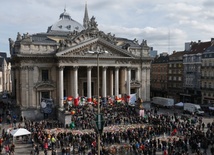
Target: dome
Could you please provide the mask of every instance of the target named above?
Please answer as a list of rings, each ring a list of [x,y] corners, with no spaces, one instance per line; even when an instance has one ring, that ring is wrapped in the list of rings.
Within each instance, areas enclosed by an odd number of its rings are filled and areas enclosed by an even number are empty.
[[[60,14],[59,21],[54,24],[48,28],[48,33],[52,31],[56,31],[73,32],[74,30],[79,32],[83,30],[84,28],[81,24],[71,18],[71,17],[66,11],[65,9],[64,12]]]

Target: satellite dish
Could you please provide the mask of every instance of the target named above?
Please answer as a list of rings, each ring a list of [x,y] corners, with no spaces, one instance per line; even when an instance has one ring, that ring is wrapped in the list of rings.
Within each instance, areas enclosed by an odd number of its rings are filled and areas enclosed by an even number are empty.
[[[48,105],[45,104],[47,103],[43,101],[42,103],[41,101],[41,107],[44,108]]]

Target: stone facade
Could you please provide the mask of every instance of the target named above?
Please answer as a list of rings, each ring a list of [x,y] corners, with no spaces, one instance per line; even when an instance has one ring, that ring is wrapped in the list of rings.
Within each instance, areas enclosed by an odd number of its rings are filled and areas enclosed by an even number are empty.
[[[84,30],[78,32],[74,30],[70,31],[56,31],[49,28],[47,33],[27,34],[22,35],[18,33],[16,41],[10,41],[10,50],[12,62],[13,76],[14,74],[12,81],[14,85],[13,90],[17,103],[22,109],[22,111],[29,109],[41,109],[42,98],[48,98],[52,100],[54,107],[63,109],[64,105],[63,101],[65,96],[72,96],[75,100],[80,96],[86,96],[88,102],[91,102],[93,96],[99,95],[105,98],[112,96],[116,97],[121,94],[125,94],[130,97],[131,92],[136,94],[145,101],[150,101],[150,64],[152,59],[149,56],[149,48],[145,39],[140,45],[137,40],[131,40],[123,38],[118,38],[110,33],[106,34],[98,29],[98,25],[93,16],[87,23],[88,24]],[[131,79],[131,74],[134,70],[135,74],[135,79]],[[69,15],[65,11],[66,17]],[[65,21],[65,18],[60,19]],[[99,87],[98,84],[98,77],[99,79]]]

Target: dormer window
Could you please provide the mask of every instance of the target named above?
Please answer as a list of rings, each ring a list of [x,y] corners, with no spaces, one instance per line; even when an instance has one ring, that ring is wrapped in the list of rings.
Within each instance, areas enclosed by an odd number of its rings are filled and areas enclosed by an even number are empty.
[[[61,28],[59,29],[62,29],[62,25],[61,25],[57,27]]]
[[[67,28],[68,29],[70,30],[71,29],[71,25],[68,25]]]

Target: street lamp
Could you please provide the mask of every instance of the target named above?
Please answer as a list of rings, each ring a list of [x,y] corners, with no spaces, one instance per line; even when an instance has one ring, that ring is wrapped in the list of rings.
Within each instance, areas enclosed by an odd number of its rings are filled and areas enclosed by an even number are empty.
[[[100,155],[100,140],[101,132],[99,132],[99,126],[103,126],[102,125],[101,123],[103,123],[102,120],[100,112],[100,106],[99,91],[99,55],[101,54],[108,53],[108,51],[88,51],[88,53],[93,54],[97,54],[97,96],[98,94],[97,103],[97,122],[98,120],[97,125],[98,123],[97,128],[98,128],[97,131],[98,129],[97,136],[97,143],[98,151],[98,155]]]

